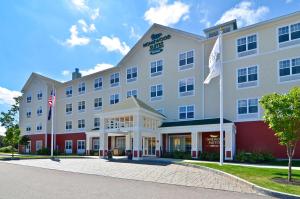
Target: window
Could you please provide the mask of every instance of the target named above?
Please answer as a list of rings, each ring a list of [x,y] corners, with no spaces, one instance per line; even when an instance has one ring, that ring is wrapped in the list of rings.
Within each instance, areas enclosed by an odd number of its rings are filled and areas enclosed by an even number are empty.
[[[81,82],[80,84],[79,82],[78,89],[78,93],[81,94],[85,93],[85,89],[86,91],[85,86],[85,82]]]
[[[110,77],[110,78],[111,87],[119,86],[120,78],[119,77],[119,73],[113,73]]]
[[[31,111],[27,111],[26,114],[27,118],[31,118]]]
[[[119,94],[114,94],[110,96],[110,104],[112,105],[113,104],[117,104],[119,101]]]
[[[85,128],[85,120],[83,119],[79,120],[78,121],[78,128],[81,129]]]
[[[72,140],[66,140],[65,143],[65,150],[72,150]]]
[[[295,58],[291,59],[283,60],[279,61],[279,74],[280,82],[295,80],[299,80],[300,78],[300,58]]]
[[[102,77],[98,78],[97,77],[94,81],[94,88],[95,90],[99,90],[102,89],[102,83],[103,85],[102,81]]]
[[[32,98],[30,94],[29,97],[28,95],[26,99],[27,103],[30,103],[32,100]]]
[[[94,128],[99,128],[100,126],[100,118],[94,118]]]
[[[92,141],[93,145],[93,149],[94,151],[99,150],[99,139],[98,138],[94,138]]]
[[[137,97],[137,90],[135,89],[133,90],[131,90],[127,91],[127,98],[131,97],[132,96]]]
[[[42,149],[43,145],[43,144],[42,140],[37,140],[36,143],[36,151],[38,151]]]
[[[42,107],[40,106],[37,110],[37,115],[40,116],[42,115]]]
[[[179,90],[180,96],[187,96],[194,95],[194,78],[185,78],[187,79],[183,79],[179,81]]]
[[[285,26],[278,28],[278,37],[279,47],[284,47],[297,44],[300,44],[300,23],[297,23],[293,24]]]
[[[258,100],[257,98],[254,98],[250,99],[246,99],[238,100],[238,119],[257,119],[258,117]]]
[[[163,87],[160,83],[160,85],[155,85],[151,86],[151,99],[152,101],[157,100],[158,100],[162,99],[163,93]]]
[[[193,105],[190,105],[186,106],[180,106],[179,109],[179,119],[183,120],[186,119],[193,119],[194,117],[194,107]]]
[[[42,129],[42,124],[41,123],[37,125],[36,128],[37,131],[41,131]]]
[[[82,101],[78,102],[78,111],[82,112],[85,111],[85,101]]]
[[[255,34],[253,35],[252,35],[240,38],[237,41],[237,48],[238,56],[240,57],[249,55],[254,54],[258,51],[256,51],[257,47],[257,35]]]
[[[127,71],[127,82],[132,82],[137,80],[137,67],[131,67],[133,68],[128,68]]]
[[[77,143],[77,150],[85,150],[85,140],[78,140]]]
[[[102,108],[102,98],[95,98],[94,101],[94,108],[97,109],[97,110]]]
[[[151,73],[151,77],[153,77],[161,75],[163,70],[163,61],[161,60],[157,60],[159,61],[155,61],[151,62],[150,67],[151,65],[151,70],[150,68]]]
[[[67,114],[71,114],[72,112],[72,104],[66,104],[66,112]]]
[[[71,97],[72,95],[72,86],[70,86],[65,89],[65,93],[67,97]]]
[[[71,130],[72,128],[72,121],[66,121],[66,127],[65,125],[66,130]]]
[[[257,86],[258,74],[258,67],[256,66],[250,66],[252,67],[241,68],[237,70],[237,78],[238,88],[242,88],[254,86]]]
[[[40,90],[37,94],[37,98],[38,100],[42,100],[42,92]]]
[[[27,126],[26,128],[26,132],[30,132],[31,130],[31,126]]]
[[[179,69],[181,70],[188,69],[193,67],[194,59],[194,51],[187,51],[189,52],[180,53],[179,56]]]

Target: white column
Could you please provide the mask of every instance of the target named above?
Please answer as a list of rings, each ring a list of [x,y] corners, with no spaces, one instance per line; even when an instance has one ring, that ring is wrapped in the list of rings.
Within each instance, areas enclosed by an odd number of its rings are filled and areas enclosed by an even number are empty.
[[[225,133],[225,160],[232,160],[233,158],[234,148],[233,150],[234,145],[232,141],[233,141],[233,131],[232,129],[228,130],[226,128]]]
[[[90,155],[90,137],[87,133],[86,136],[86,155]]]
[[[125,138],[125,142],[126,148],[125,147],[126,151],[130,151],[132,149],[131,142],[131,136],[129,132],[125,137],[127,138]]]
[[[162,145],[162,134],[159,132],[157,132],[156,135],[156,157],[161,157]]]
[[[140,160],[142,157],[142,143],[141,128],[143,124],[142,123],[142,117],[139,113],[135,115],[136,127],[133,129],[135,129],[133,133],[133,160]]]
[[[192,147],[191,154],[192,158],[197,158],[198,156],[198,150],[199,152],[198,145],[198,131],[194,131],[191,133],[192,143]]]
[[[107,158],[108,148],[108,133],[100,133],[100,148],[99,146],[100,150],[100,157],[105,158]]]

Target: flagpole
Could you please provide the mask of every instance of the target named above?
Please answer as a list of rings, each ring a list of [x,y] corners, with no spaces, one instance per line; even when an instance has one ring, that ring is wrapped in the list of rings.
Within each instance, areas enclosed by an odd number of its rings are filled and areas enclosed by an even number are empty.
[[[220,30],[220,64],[220,165],[223,165],[223,155],[224,157],[223,150],[224,146],[223,131],[223,51],[222,34],[222,30]]]
[[[54,141],[54,119],[53,121],[54,115],[54,101],[53,97],[54,93],[54,86],[53,84],[51,95],[52,104],[51,109],[52,109],[51,112],[52,112],[51,115],[51,156],[53,159],[53,155]]]

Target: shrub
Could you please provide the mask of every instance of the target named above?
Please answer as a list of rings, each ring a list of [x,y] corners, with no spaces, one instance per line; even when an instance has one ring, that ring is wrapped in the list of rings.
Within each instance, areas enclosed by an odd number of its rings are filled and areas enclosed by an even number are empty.
[[[8,146],[0,148],[0,152],[5,153],[11,153],[12,149],[12,147],[11,146]],[[14,152],[17,152],[18,150],[14,148],[14,150],[13,148]]]
[[[174,152],[173,153],[173,158],[178,159],[191,159],[191,153],[189,152],[176,151]]]
[[[48,148],[43,148],[39,150],[35,153],[38,155],[51,155],[51,150]],[[58,150],[54,150],[53,153],[55,155],[60,155],[60,152]]]
[[[236,156],[235,160],[238,162],[247,163],[258,163],[269,162],[274,160],[274,158],[272,154],[267,152],[251,152],[239,151]]]
[[[173,158],[173,153],[168,152],[164,152],[162,155],[163,158]]]
[[[202,160],[214,161],[218,161],[219,159],[219,153],[217,152],[203,152],[199,154],[199,159]]]

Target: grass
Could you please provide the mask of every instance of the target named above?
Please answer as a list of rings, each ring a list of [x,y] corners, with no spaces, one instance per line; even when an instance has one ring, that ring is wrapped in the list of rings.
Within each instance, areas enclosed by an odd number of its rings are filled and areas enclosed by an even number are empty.
[[[286,178],[287,180],[287,169],[281,169],[259,168],[249,167],[243,166],[229,165],[225,165],[221,166],[217,163],[200,163],[192,162],[194,163],[189,163],[194,165],[203,166],[219,170],[239,177],[257,185],[266,188],[286,193],[300,195],[300,186],[282,184],[272,181],[273,178]],[[293,178],[299,180],[300,180],[300,170],[293,170]]]
[[[27,159],[49,159],[52,157],[48,155],[18,155],[13,158],[14,160]],[[53,156],[56,158],[63,158],[61,159],[70,158],[81,158],[85,156],[81,155],[59,155],[57,156]],[[11,156],[1,157],[0,155],[0,160],[12,160]]]

